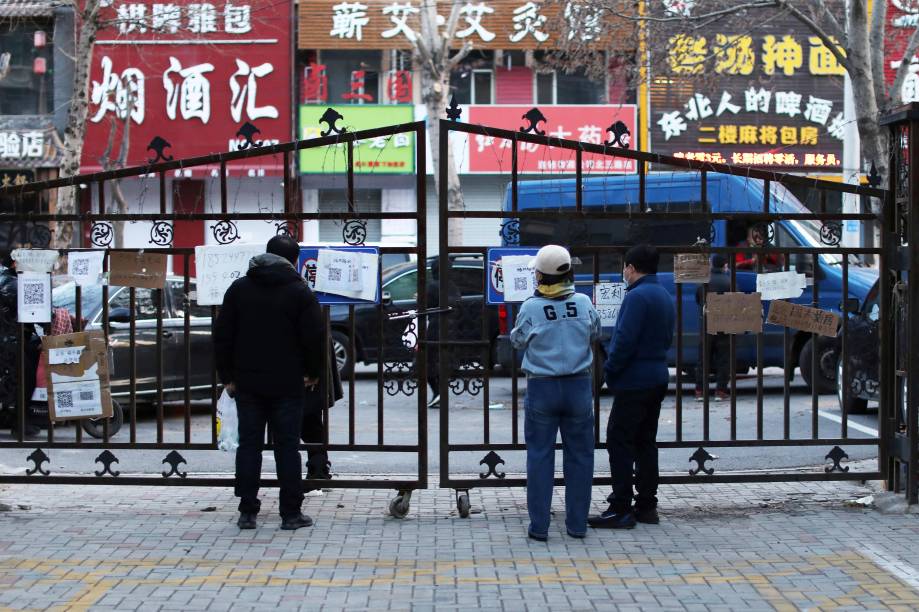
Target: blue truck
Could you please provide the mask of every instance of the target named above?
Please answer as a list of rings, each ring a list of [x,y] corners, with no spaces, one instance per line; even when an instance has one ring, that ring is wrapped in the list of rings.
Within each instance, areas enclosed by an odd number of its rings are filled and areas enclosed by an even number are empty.
[[[704,238],[716,247],[735,246],[745,240],[750,223],[746,221],[668,219],[659,217],[642,219],[639,175],[583,178],[582,185],[583,208],[635,212],[634,219],[579,219],[574,215],[519,220],[519,246],[539,246],[552,243],[575,247],[648,243],[658,245],[691,245]],[[645,212],[703,212],[699,173],[649,173],[645,178]],[[817,283],[820,308],[839,313],[843,299],[842,254],[820,254],[815,265],[811,254],[792,254],[789,267],[807,276],[809,287],[796,302],[811,305],[813,283]],[[813,343],[810,334],[792,331],[790,363],[799,367],[808,386],[815,382],[819,393],[835,393],[837,356],[834,341]],[[706,183],[707,202],[714,213],[755,213],[763,211],[763,181],[733,175],[709,174]],[[518,211],[573,211],[577,205],[575,179],[520,181],[518,185]],[[682,369],[691,376],[698,361],[700,311],[695,299],[697,285],[682,286]],[[768,230],[776,247],[826,247],[821,241],[822,223],[810,220],[783,220],[774,222]],[[878,278],[878,271],[864,266],[856,257],[849,255],[847,297],[863,301]],[[784,367],[784,327],[764,324],[763,367]],[[772,183],[770,189],[770,213],[811,213],[785,186]],[[757,366],[755,335],[737,336],[735,357],[738,374]],[[506,307],[501,305],[497,361],[509,369],[513,355],[506,335],[513,323]],[[600,255],[600,280],[617,281],[621,279],[621,257]],[[576,269],[577,290],[591,294],[593,262],[588,255]],[[661,258],[660,283],[677,299],[670,257]],[[737,269],[737,291],[755,292],[756,271]],[[511,189],[508,185],[502,210],[512,212]],[[811,372],[811,354],[817,350],[818,372]],[[671,366],[676,366],[676,342],[668,354]],[[604,346],[613,328],[605,328]]]

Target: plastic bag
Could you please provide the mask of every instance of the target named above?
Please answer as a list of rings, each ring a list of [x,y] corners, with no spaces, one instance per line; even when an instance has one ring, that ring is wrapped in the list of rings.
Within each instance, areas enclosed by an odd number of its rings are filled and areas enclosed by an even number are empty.
[[[239,444],[238,419],[236,403],[235,399],[225,389],[218,401],[217,407],[218,429],[218,440],[217,444],[219,449],[226,452],[233,452],[238,448]]]

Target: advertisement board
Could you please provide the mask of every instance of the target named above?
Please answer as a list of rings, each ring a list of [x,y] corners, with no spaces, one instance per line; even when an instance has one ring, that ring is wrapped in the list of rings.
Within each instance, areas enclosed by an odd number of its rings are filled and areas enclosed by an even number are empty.
[[[414,122],[414,107],[410,105],[345,105],[334,107],[323,105],[302,105],[300,109],[299,131],[302,140],[317,138],[329,129],[329,124],[323,121],[323,117],[330,118],[329,111],[340,117],[335,124],[338,128],[346,128],[349,132]],[[412,174],[415,170],[415,133],[401,133],[386,137],[355,141],[353,149],[354,172],[360,174]],[[342,144],[331,147],[322,147],[301,150],[299,158],[300,172],[306,174],[323,174],[346,173],[348,168],[346,146]]]
[[[104,24],[95,43],[90,78],[90,98],[82,171],[99,171],[108,146],[113,145],[107,157],[114,160],[119,154],[124,126],[129,126],[126,166],[246,149],[259,144],[274,144],[291,140],[291,80],[293,76],[291,42],[292,2],[273,3],[270,10],[251,0],[219,0],[209,3],[180,0],[167,4],[147,0],[103,2],[99,18]],[[228,169],[231,174],[244,176],[281,175],[281,156],[249,162],[233,162]],[[190,176],[203,170],[184,169],[178,176]],[[206,172],[220,174],[215,168]]]
[[[536,124],[547,136],[601,145],[612,141],[611,150],[617,147],[632,149],[635,143],[637,109],[635,105],[581,105],[577,106],[551,105],[537,108],[542,117]],[[512,164],[512,141],[479,134],[468,137],[469,157],[468,169],[470,173],[510,173]],[[518,146],[518,171],[522,173],[575,173],[575,151],[520,142]],[[533,111],[533,106],[473,105],[468,110],[468,123],[516,131],[529,126],[529,120],[523,117]],[[582,170],[586,173],[595,172],[605,174],[635,174],[637,166],[634,160],[618,157],[583,153]]]

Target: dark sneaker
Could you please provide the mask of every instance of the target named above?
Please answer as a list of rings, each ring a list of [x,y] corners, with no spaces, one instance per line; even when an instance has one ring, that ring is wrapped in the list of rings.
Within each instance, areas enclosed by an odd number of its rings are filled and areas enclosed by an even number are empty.
[[[660,517],[655,507],[645,509],[635,509],[634,514],[635,520],[640,523],[656,525],[660,523]]]
[[[570,531],[572,530],[567,530],[567,532],[568,536],[574,538],[579,539],[583,539],[587,536],[586,535],[585,533],[577,533]]]
[[[330,471],[331,463],[327,461],[323,463],[325,464],[315,465],[312,463],[307,463],[307,473],[306,478],[312,480],[331,480],[332,476]]]
[[[237,526],[241,529],[255,529],[257,526],[256,517],[258,515],[249,513],[241,513],[239,518],[237,522]]]
[[[427,408],[432,409],[440,409],[440,398],[439,394],[435,394],[432,398],[427,405]]]
[[[697,389],[695,392],[695,401],[698,402],[703,402],[704,400],[703,391]]]
[[[528,531],[528,537],[531,539],[541,542],[547,542],[549,536],[545,535],[539,535],[534,533],[530,531]]]
[[[588,517],[588,524],[594,528],[617,529],[631,529],[635,527],[636,521],[634,514],[630,511],[622,512],[613,512],[607,511],[600,515],[596,515]]]
[[[313,520],[309,517],[301,513],[295,516],[282,519],[281,528],[283,530],[296,530],[305,527],[311,527],[313,524]]]
[[[716,390],[715,399],[716,402],[729,401],[731,397],[730,393],[725,391],[719,391],[721,390],[717,391]]]

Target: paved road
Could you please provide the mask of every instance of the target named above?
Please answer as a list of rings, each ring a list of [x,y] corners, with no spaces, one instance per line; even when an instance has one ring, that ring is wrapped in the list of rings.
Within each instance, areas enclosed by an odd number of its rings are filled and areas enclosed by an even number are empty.
[[[820,465],[830,448],[797,446],[768,449],[718,448],[705,445],[717,458],[717,470],[751,470]],[[418,393],[390,395],[383,390],[384,444],[416,444],[418,440]],[[484,442],[485,390],[473,395],[467,393],[451,396],[448,417],[451,444]],[[372,445],[378,444],[378,390],[374,368],[363,367],[356,375],[353,442]],[[384,454],[363,452],[334,452],[334,470],[339,473],[417,474],[417,454],[398,453]],[[674,392],[669,395],[662,409],[659,441],[675,441],[677,422],[682,422],[683,440],[703,440],[704,406],[693,401],[691,385],[684,387],[682,414],[678,419]],[[497,443],[513,442],[512,379],[499,375],[488,382],[490,442]],[[762,428],[764,439],[782,438],[785,425],[781,370],[765,371]],[[788,425],[792,438],[811,438],[814,419],[811,398],[798,376],[793,382]],[[740,380],[736,407],[738,439],[757,438],[757,402],[754,376]],[[55,449],[49,453],[53,472],[88,472],[99,467],[92,462],[99,450]],[[120,469],[125,473],[159,473],[162,469],[163,451],[117,451]],[[192,473],[232,472],[232,455],[213,451],[182,451]],[[841,437],[840,412],[834,395],[820,396],[816,420],[819,437]],[[345,398],[331,410],[331,442],[345,445],[350,439],[349,383],[345,383]],[[711,403],[709,409],[710,439],[730,439],[730,402]],[[181,444],[185,437],[183,406],[166,406],[163,443]],[[206,443],[211,439],[210,406],[206,402],[193,405],[191,421],[191,441]],[[440,467],[439,444],[442,418],[446,415],[438,410],[424,410],[429,422],[429,464],[434,474]],[[483,452],[451,453],[449,464],[451,474],[478,474]],[[688,458],[694,449],[662,449],[661,471],[683,473],[689,466]],[[849,437],[872,437],[877,429],[877,411],[849,418]],[[137,441],[156,442],[155,410],[149,407],[138,412]],[[0,471],[19,472],[25,467],[27,451],[0,448]],[[523,452],[501,451],[507,473],[522,473],[525,469]],[[876,457],[875,446],[845,446],[851,460]],[[518,439],[523,440],[523,402],[526,380],[519,378]],[[605,439],[605,425],[612,397],[601,395],[600,440]],[[74,439],[72,428],[57,428],[55,440]],[[608,466],[604,450],[596,452],[598,471]],[[112,441],[123,442],[130,438],[127,424]],[[266,453],[266,469],[270,469],[272,456]],[[10,440],[6,431],[0,435],[0,442]]]

